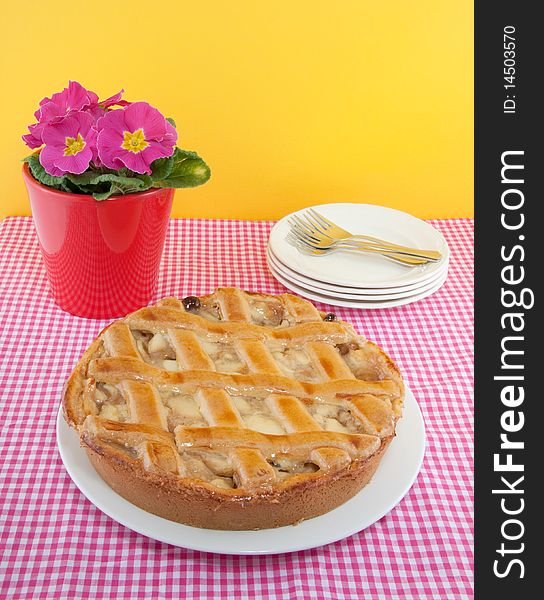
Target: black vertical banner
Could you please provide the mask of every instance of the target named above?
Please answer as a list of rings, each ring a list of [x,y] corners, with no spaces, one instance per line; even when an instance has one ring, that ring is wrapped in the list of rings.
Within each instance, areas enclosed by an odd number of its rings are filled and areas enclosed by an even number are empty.
[[[475,402],[475,586],[477,598],[509,599],[530,598],[542,595],[542,528],[544,497],[537,486],[544,481],[544,386],[544,325],[541,312],[542,300],[535,288],[544,270],[544,221],[539,206],[544,205],[544,193],[538,187],[544,173],[543,126],[542,94],[537,91],[537,82],[541,80],[544,32],[536,12],[541,3],[500,1],[475,3],[475,190],[476,246],[475,281],[476,315],[475,367],[476,373]]]

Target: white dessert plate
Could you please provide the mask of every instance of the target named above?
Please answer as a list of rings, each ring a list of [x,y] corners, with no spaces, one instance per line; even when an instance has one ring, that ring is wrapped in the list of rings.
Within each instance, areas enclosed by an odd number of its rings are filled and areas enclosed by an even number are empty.
[[[418,405],[412,393],[407,387],[403,416],[397,424],[397,434],[384,456],[372,481],[352,499],[336,509],[322,516],[302,522],[298,525],[257,531],[224,531],[200,529],[179,524],[154,515],[140,509],[117,494],[100,478],[88,460],[86,453],[80,446],[78,436],[66,423],[60,409],[57,418],[57,443],[62,460],[72,480],[89,501],[111,518],[132,530],[151,538],[177,546],[207,552],[242,555],[275,554],[309,549],[331,543],[352,535],[368,527],[385,515],[399,503],[415,481],[423,460],[425,444],[425,435],[423,419]]]
[[[440,289],[447,279],[447,272],[443,274],[439,280],[430,288],[423,292],[419,293],[409,293],[404,297],[391,300],[350,300],[332,295],[327,295],[309,290],[288,280],[281,274],[269,263],[266,263],[273,276],[288,289],[308,299],[330,305],[352,308],[367,309],[378,309],[399,307],[408,304],[421,300],[431,295]]]
[[[446,241],[440,232],[427,223],[409,214],[394,209],[368,204],[341,203],[318,205],[313,208],[340,226],[355,234],[365,234],[377,237],[406,246],[440,251],[442,255],[442,260],[408,269],[404,266],[385,260],[377,255],[345,252],[336,252],[321,256],[310,256],[303,254],[285,240],[290,228],[288,221],[289,215],[280,220],[273,228],[270,234],[269,243],[274,255],[287,267],[307,277],[332,284],[360,288],[379,288],[401,286],[420,283],[430,278],[442,269],[444,264],[449,258],[449,251]],[[308,209],[303,209],[296,214]]]
[[[343,294],[366,295],[370,296],[413,292],[419,290],[422,286],[431,284],[439,279],[448,268],[449,261],[445,261],[441,269],[428,279],[411,285],[380,288],[370,288],[343,286],[331,284],[313,279],[294,271],[282,263],[268,245],[266,252],[268,259],[279,272],[283,274],[289,279],[309,289],[318,289],[323,293]]]
[[[280,274],[288,281],[308,290],[322,294],[329,295],[342,299],[362,301],[372,301],[393,300],[407,297],[411,295],[422,293],[430,289],[437,284],[439,280],[443,277],[444,273],[442,272],[428,282],[427,281],[408,290],[398,292],[396,288],[389,288],[396,291],[387,293],[375,293],[384,291],[380,289],[374,289],[372,294],[368,294],[363,291],[356,293],[344,291],[352,288],[337,287],[330,290],[331,285],[325,289],[314,283],[308,283],[305,278],[293,276],[292,272],[282,267],[280,263],[274,259],[271,253],[267,252],[267,262],[272,269]]]

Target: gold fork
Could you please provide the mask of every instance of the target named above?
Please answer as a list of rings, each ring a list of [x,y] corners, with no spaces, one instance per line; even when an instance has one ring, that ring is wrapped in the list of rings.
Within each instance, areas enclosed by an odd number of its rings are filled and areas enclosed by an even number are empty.
[[[429,261],[438,261],[443,257],[439,251],[406,247],[371,236],[365,235],[355,235],[337,225],[313,209],[308,209],[307,211],[292,216],[290,222],[293,231],[300,237],[317,248],[327,248],[338,243],[358,245],[362,242],[368,247],[425,259]]]
[[[383,250],[368,246],[361,242],[347,245],[342,242],[335,242],[326,247],[324,246],[316,247],[300,236],[292,230],[288,234],[286,238],[288,242],[304,254],[316,256],[329,254],[334,251],[349,250],[353,250],[370,253],[377,253],[385,258],[397,263],[407,266],[414,266],[429,263],[428,259],[416,257],[401,253],[397,253],[393,251]]]

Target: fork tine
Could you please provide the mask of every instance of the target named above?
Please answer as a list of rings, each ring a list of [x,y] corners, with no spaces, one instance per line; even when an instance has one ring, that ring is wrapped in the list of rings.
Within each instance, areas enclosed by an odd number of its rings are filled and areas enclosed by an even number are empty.
[[[309,210],[314,218],[315,219],[319,222],[321,223],[322,227],[329,229],[333,226],[335,226],[333,222],[327,219],[322,215],[312,208],[309,209]]]
[[[313,224],[305,222],[305,221],[299,218],[290,223],[292,230],[299,234],[303,235],[308,238],[315,243],[325,243],[330,244],[331,238],[325,239],[324,235],[321,231],[317,230]]]
[[[313,242],[313,238],[304,232],[299,230],[295,228],[293,228],[287,235],[292,238],[298,240],[303,241],[309,244],[313,245],[315,242]]]
[[[300,216],[295,214],[291,216],[290,221],[293,225],[293,223],[299,226],[304,228],[309,229],[309,227],[305,220],[303,220]]]
[[[301,213],[300,213],[302,218],[303,218],[314,227],[319,227],[320,229],[320,225],[318,221],[313,217],[312,213],[312,209],[308,209]]]
[[[308,208],[307,211],[308,214],[312,215],[313,218],[319,220],[320,220],[320,216],[315,209],[311,208]]]
[[[292,218],[291,225],[296,224],[301,230],[305,231],[310,234],[312,234],[315,232],[315,228],[314,228],[302,219],[297,215],[293,215]]]
[[[311,223],[314,228],[318,230],[321,234],[326,236],[332,239],[326,232],[328,228],[323,226],[311,213],[311,208],[309,212],[304,214],[305,218]]]
[[[286,238],[289,243],[299,250],[303,252],[312,251],[310,250],[315,250],[315,247],[308,243],[289,234]]]
[[[319,223],[312,218],[307,212],[300,213],[299,221],[304,221],[304,228],[311,231],[313,239],[317,242],[321,244],[326,244],[328,245],[335,240],[325,232]]]
[[[297,237],[301,237],[309,241],[309,242],[318,243],[319,239],[311,234],[305,229],[302,228],[295,224],[291,226],[291,233]]]
[[[302,233],[303,231],[306,235],[310,233],[304,228],[302,228],[298,221],[292,217],[288,220],[288,222],[290,226],[290,231],[294,231]]]
[[[298,232],[293,232],[293,237],[307,244],[315,247],[319,242],[310,237],[305,235]]]

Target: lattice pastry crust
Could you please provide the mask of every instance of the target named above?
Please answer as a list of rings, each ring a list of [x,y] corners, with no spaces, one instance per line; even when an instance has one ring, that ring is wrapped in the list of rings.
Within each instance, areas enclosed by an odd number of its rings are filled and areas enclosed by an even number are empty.
[[[236,288],[220,288],[213,294],[198,298],[164,298],[156,306],[143,308],[108,326],[86,351],[65,386],[63,405],[66,421],[79,432],[81,443],[98,473],[114,490],[139,507],[171,520],[200,527],[222,529],[259,529],[290,524],[325,513],[349,499],[369,481],[395,432],[395,425],[402,412],[404,387],[397,367],[379,347],[357,335],[351,325],[319,312],[311,303],[289,294],[274,296],[244,292]]]

